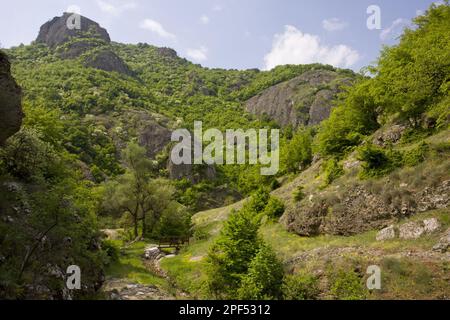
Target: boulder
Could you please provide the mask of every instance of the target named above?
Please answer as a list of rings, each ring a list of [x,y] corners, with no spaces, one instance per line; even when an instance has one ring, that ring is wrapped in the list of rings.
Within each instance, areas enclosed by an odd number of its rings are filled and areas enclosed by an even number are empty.
[[[144,258],[148,260],[154,261],[159,260],[166,255],[163,254],[158,247],[148,247],[150,248],[146,248],[144,252]]]
[[[433,247],[433,250],[439,252],[443,253],[447,252],[450,247],[450,228],[449,228],[440,239],[438,243]]]
[[[413,239],[417,239],[422,236],[425,232],[425,228],[421,225],[419,223],[413,222],[409,222],[399,227],[400,237],[402,239],[406,240]]]
[[[10,64],[6,55],[0,51],[0,145],[4,144],[7,139],[15,133],[19,131],[22,123],[23,115],[21,103],[21,90],[11,75]]]
[[[394,239],[396,236],[396,231],[394,225],[392,225],[379,231],[376,237],[376,240],[379,241],[384,241]]]
[[[430,233],[432,233],[436,231],[440,228],[440,224],[437,218],[431,218],[423,221],[424,225],[425,232]]]

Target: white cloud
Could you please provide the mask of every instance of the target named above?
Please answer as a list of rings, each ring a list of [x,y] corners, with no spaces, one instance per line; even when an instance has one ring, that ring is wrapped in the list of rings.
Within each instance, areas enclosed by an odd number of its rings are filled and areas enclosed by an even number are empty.
[[[116,0],[115,3],[108,2],[104,0],[96,0],[98,6],[99,6],[100,10],[106,13],[116,16],[120,16],[124,11],[136,8],[137,6],[136,2],[130,1],[123,1],[125,0],[119,1],[119,4]]]
[[[275,35],[271,51],[264,57],[265,69],[269,70],[279,65],[294,64],[324,63],[339,67],[349,67],[353,65],[359,60],[360,56],[358,52],[350,47],[341,44],[331,47],[321,43],[321,39],[317,36],[301,32],[296,27],[287,25],[285,29],[284,33]]]
[[[348,25],[348,23],[339,19],[340,18],[332,18],[330,19],[326,19],[322,21],[323,28],[328,31],[337,31],[345,29]]]
[[[203,15],[200,17],[200,21],[201,23],[207,25],[205,24],[209,24],[210,20],[210,19],[207,15]]]
[[[400,36],[404,29],[406,27],[410,25],[410,23],[408,20],[401,18],[394,20],[393,23],[389,27],[383,30],[380,34],[380,38],[381,40],[385,40],[394,39]]]
[[[152,32],[163,38],[171,39],[175,39],[176,37],[175,35],[169,32],[158,22],[154,20],[150,19],[144,19],[140,24],[140,28],[151,31]]]
[[[187,49],[187,56],[196,62],[201,62],[207,60],[208,56],[207,58],[208,49],[204,46],[199,47],[201,48],[195,49]]]

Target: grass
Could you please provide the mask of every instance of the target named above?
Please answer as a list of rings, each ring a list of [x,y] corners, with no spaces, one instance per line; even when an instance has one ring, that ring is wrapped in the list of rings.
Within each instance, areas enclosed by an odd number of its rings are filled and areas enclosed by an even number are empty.
[[[164,288],[168,286],[167,280],[150,272],[145,266],[142,258],[144,250],[149,245],[141,241],[134,243],[128,247],[123,247],[123,242],[118,240],[113,241],[117,246],[122,247],[118,261],[113,262],[107,269],[106,272],[108,278],[119,279],[125,279],[133,283],[144,285],[153,285]]]

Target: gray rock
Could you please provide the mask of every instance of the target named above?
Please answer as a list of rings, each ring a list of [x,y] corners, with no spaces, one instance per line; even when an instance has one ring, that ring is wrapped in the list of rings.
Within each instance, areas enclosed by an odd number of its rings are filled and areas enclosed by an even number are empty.
[[[90,67],[109,72],[116,72],[127,75],[132,76],[133,73],[121,58],[116,55],[115,53],[108,49],[105,49],[98,52],[96,52],[86,58],[84,64],[86,67]]]
[[[158,260],[159,257],[163,254],[158,247],[148,247],[150,248],[146,248],[144,252],[144,258],[148,260]]]
[[[286,126],[291,125],[296,128],[303,125],[316,125],[329,117],[333,104],[332,102],[340,91],[342,86],[351,83],[352,79],[339,75],[337,72],[325,70],[312,70],[306,72],[300,76],[290,80],[271,87],[252,98],[246,102],[246,110],[251,113],[256,115],[268,117],[274,120],[282,126]]]
[[[437,218],[431,218],[423,221],[424,225],[425,232],[430,233],[432,233],[436,231],[440,228],[440,224]]]
[[[85,17],[81,16],[81,22],[80,29],[69,29],[67,26],[67,21],[73,15],[70,13],[65,13],[60,17],[56,17],[42,25],[38,36],[35,42],[44,43],[50,47],[56,47],[68,41],[74,37],[96,38],[105,41],[106,43],[110,43],[110,38],[108,32],[97,23]]]
[[[433,247],[433,250],[439,252],[443,253],[447,252],[450,247],[450,228],[449,228],[440,239],[438,243]]]
[[[400,140],[403,135],[403,134],[406,129],[406,127],[402,125],[395,125],[380,129],[379,131],[375,133],[373,140],[373,143],[379,146],[385,146],[390,143],[396,143]]]
[[[384,241],[393,239],[397,236],[396,235],[395,227],[392,225],[388,227],[379,231],[376,237],[376,240],[379,241]]]
[[[422,236],[425,232],[425,228],[419,224],[415,222],[409,222],[399,227],[400,234],[400,238],[405,240],[412,239],[417,239]]]

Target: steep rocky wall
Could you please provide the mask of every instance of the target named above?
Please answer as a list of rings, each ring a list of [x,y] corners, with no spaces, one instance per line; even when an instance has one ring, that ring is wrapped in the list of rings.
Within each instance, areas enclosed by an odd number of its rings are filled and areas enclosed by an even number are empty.
[[[19,130],[22,123],[23,114],[21,104],[21,90],[11,75],[10,68],[10,64],[6,55],[0,51],[0,145],[2,145],[6,140],[8,138]]]
[[[343,76],[336,72],[324,70],[311,70],[291,80],[269,88],[246,102],[246,110],[253,114],[261,116],[266,116],[274,120],[282,126],[292,125],[295,129],[300,126],[314,125],[318,124],[329,117],[333,104],[333,100],[341,90],[341,86],[350,84],[353,79],[347,76]]]

